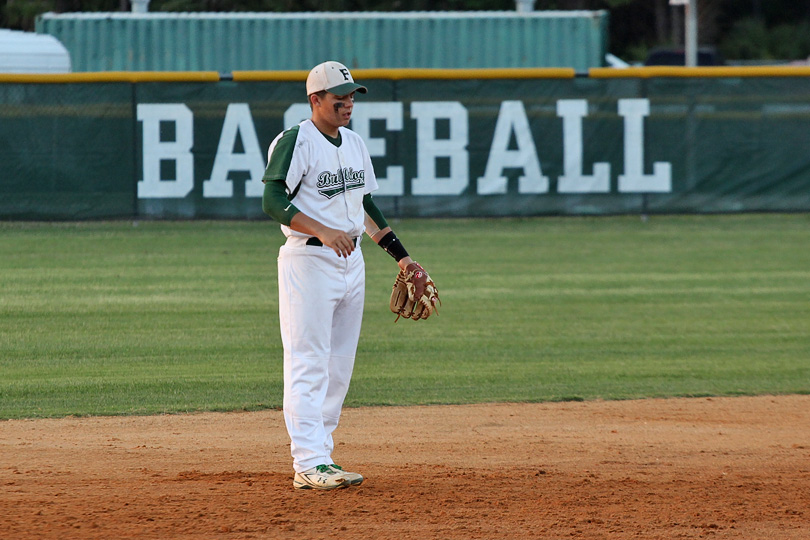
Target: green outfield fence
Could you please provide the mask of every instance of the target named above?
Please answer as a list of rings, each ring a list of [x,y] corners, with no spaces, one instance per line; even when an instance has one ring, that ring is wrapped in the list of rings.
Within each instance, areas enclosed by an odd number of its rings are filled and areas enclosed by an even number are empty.
[[[381,187],[376,198],[386,214],[399,217],[504,216],[767,211],[810,211],[810,67],[651,67],[623,69],[595,68],[580,74],[571,69],[443,69],[353,70],[354,77],[368,86],[369,94],[358,97],[351,127],[366,138]],[[128,71],[50,75],[0,75],[0,219],[51,220],[126,218],[259,218],[267,147],[275,134],[310,115],[303,89],[307,71],[141,72]]]

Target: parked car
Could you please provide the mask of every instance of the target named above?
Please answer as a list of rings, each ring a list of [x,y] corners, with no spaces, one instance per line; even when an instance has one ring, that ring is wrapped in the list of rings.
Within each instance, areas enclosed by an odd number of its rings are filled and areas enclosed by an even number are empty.
[[[71,61],[69,53],[63,44],[53,36],[0,28],[0,73],[66,73],[71,71]]]

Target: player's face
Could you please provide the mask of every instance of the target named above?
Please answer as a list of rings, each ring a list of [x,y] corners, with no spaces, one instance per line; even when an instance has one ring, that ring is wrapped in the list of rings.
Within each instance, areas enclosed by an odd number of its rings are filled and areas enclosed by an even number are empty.
[[[342,96],[337,96],[330,93],[326,93],[316,106],[317,109],[316,114],[324,121],[335,127],[345,127],[350,121],[353,108],[354,98],[354,91],[350,94]]]
[[[340,96],[329,94],[331,105],[335,115],[335,120],[338,125],[342,126],[346,126],[350,121],[353,108],[354,98],[354,91],[351,94]]]

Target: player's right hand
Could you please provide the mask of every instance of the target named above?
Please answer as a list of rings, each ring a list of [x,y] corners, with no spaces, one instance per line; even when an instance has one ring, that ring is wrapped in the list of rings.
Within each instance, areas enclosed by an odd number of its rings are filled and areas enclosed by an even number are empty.
[[[297,212],[291,220],[290,226],[293,230],[317,237],[323,245],[332,248],[338,256],[347,258],[352,253],[355,248],[355,241],[350,235],[340,230],[331,228],[301,212]]]
[[[333,249],[337,255],[337,256],[347,258],[352,253],[355,248],[355,240],[345,232],[334,229],[330,229],[318,236],[323,244]]]

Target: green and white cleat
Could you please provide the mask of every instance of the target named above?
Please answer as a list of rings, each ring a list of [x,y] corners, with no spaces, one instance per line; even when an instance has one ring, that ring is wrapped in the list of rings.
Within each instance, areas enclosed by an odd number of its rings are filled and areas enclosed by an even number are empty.
[[[293,486],[296,489],[312,489],[327,490],[348,487],[351,483],[344,473],[327,465],[323,464],[294,475]]]
[[[352,486],[360,485],[364,481],[364,477],[358,473],[356,473],[345,471],[339,466],[335,464],[331,464],[330,467],[338,473],[342,475]]]

